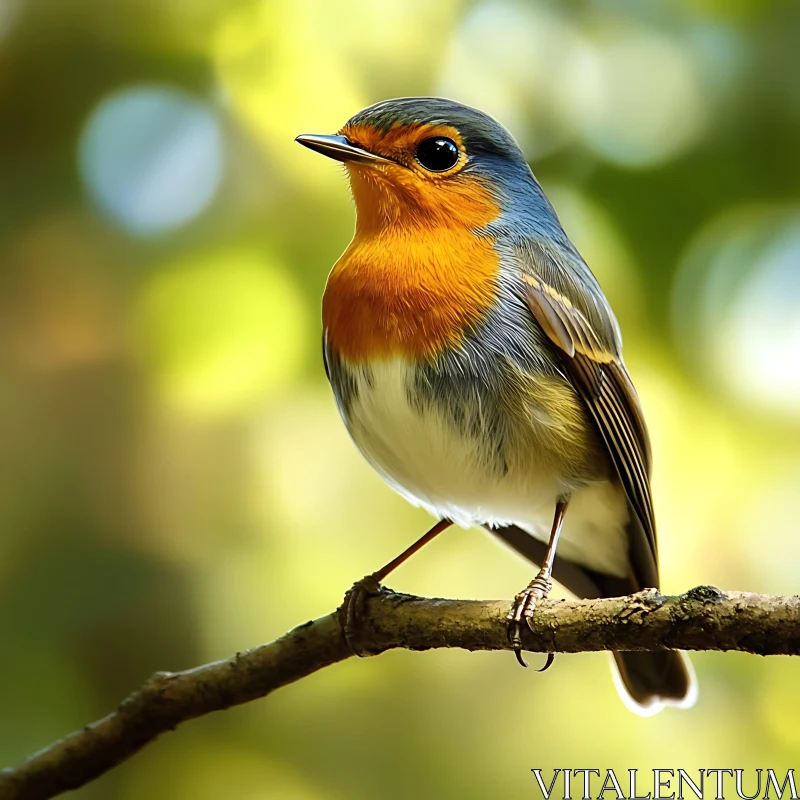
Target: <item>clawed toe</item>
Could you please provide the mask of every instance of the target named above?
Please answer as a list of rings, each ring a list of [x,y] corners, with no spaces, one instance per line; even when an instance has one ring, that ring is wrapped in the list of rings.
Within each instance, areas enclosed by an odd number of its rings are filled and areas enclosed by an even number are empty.
[[[547,597],[552,586],[552,583],[548,575],[540,573],[523,591],[516,595],[514,602],[506,618],[508,638],[519,664],[524,667],[529,666],[522,656],[521,632],[523,621],[532,630],[532,618],[538,601]],[[554,658],[553,653],[548,653],[547,661],[544,667],[538,671],[542,672],[549,668]]]
[[[508,638],[519,664],[524,667],[529,666],[522,656],[521,629],[523,621],[530,626],[530,621],[538,599],[532,589],[529,587],[517,595],[507,616],[506,620],[508,631]]]
[[[555,654],[552,652],[548,652],[547,655],[545,664],[541,668],[536,671],[542,673],[548,670],[553,663],[555,659]]]
[[[507,618],[507,634],[509,643],[512,647],[516,658],[518,662],[522,667],[526,668],[529,666],[522,656],[521,637],[521,627],[519,623],[514,621],[512,617],[513,607]]]
[[[360,657],[368,656],[369,652],[362,647],[359,641],[360,630],[366,606],[366,601],[369,597],[378,595],[383,591],[383,587],[374,576],[369,575],[356,582],[346,594],[338,612],[340,624],[344,637],[351,651]]]

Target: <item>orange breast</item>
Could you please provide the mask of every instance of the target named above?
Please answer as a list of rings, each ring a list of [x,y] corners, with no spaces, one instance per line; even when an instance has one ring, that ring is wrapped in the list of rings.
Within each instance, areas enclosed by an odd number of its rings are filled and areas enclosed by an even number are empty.
[[[351,178],[358,211],[357,234],[330,274],[323,300],[323,322],[327,332],[329,347],[353,362],[402,356],[420,360],[434,357],[444,349],[457,346],[471,327],[482,320],[496,298],[499,261],[492,236],[476,232],[496,218],[500,210],[487,191],[475,182],[451,183],[446,187],[399,183],[407,176],[399,170],[377,181],[360,167],[352,167]]]
[[[379,235],[355,239],[331,272],[323,299],[323,322],[328,334],[328,346],[353,362],[399,355],[417,359],[433,357],[447,347],[457,346],[471,326],[480,321],[495,299],[499,259],[490,237],[479,237],[466,230],[439,230],[425,234],[409,235],[401,229],[388,229]]]

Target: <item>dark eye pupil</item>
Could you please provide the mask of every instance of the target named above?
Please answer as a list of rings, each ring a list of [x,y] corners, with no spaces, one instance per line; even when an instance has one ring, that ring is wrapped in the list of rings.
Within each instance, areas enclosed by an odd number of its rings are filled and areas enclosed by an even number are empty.
[[[460,154],[458,147],[452,140],[444,137],[432,137],[422,141],[418,146],[416,156],[420,164],[429,171],[440,172],[448,170],[457,164]]]

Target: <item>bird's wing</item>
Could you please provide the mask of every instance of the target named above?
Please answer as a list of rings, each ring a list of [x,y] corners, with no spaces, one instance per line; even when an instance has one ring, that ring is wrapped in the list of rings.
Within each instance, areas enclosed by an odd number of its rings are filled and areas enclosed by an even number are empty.
[[[564,372],[582,399],[604,442],[638,525],[631,525],[631,553],[637,577],[647,586],[657,580],[655,523],[650,484],[650,450],[649,439],[638,396],[621,358],[621,339],[617,324],[609,305],[592,274],[574,250],[554,250],[537,241],[528,241],[517,250],[526,302],[537,323],[561,352]]]

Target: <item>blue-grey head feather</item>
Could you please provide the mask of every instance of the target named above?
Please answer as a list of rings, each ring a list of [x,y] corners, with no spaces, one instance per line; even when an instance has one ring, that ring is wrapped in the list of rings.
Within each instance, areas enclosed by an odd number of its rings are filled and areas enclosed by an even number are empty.
[[[510,133],[499,123],[484,112],[448,99],[432,97],[409,97],[382,101],[361,111],[349,120],[348,125],[369,125],[379,130],[387,130],[394,124],[415,124],[447,125],[456,129],[462,138],[467,154],[467,163],[461,173],[462,179],[474,176],[482,177],[498,196],[499,203],[507,216],[513,217],[515,231],[562,241],[566,238],[553,208],[534,176],[521,149]],[[503,225],[502,217],[497,224]]]

